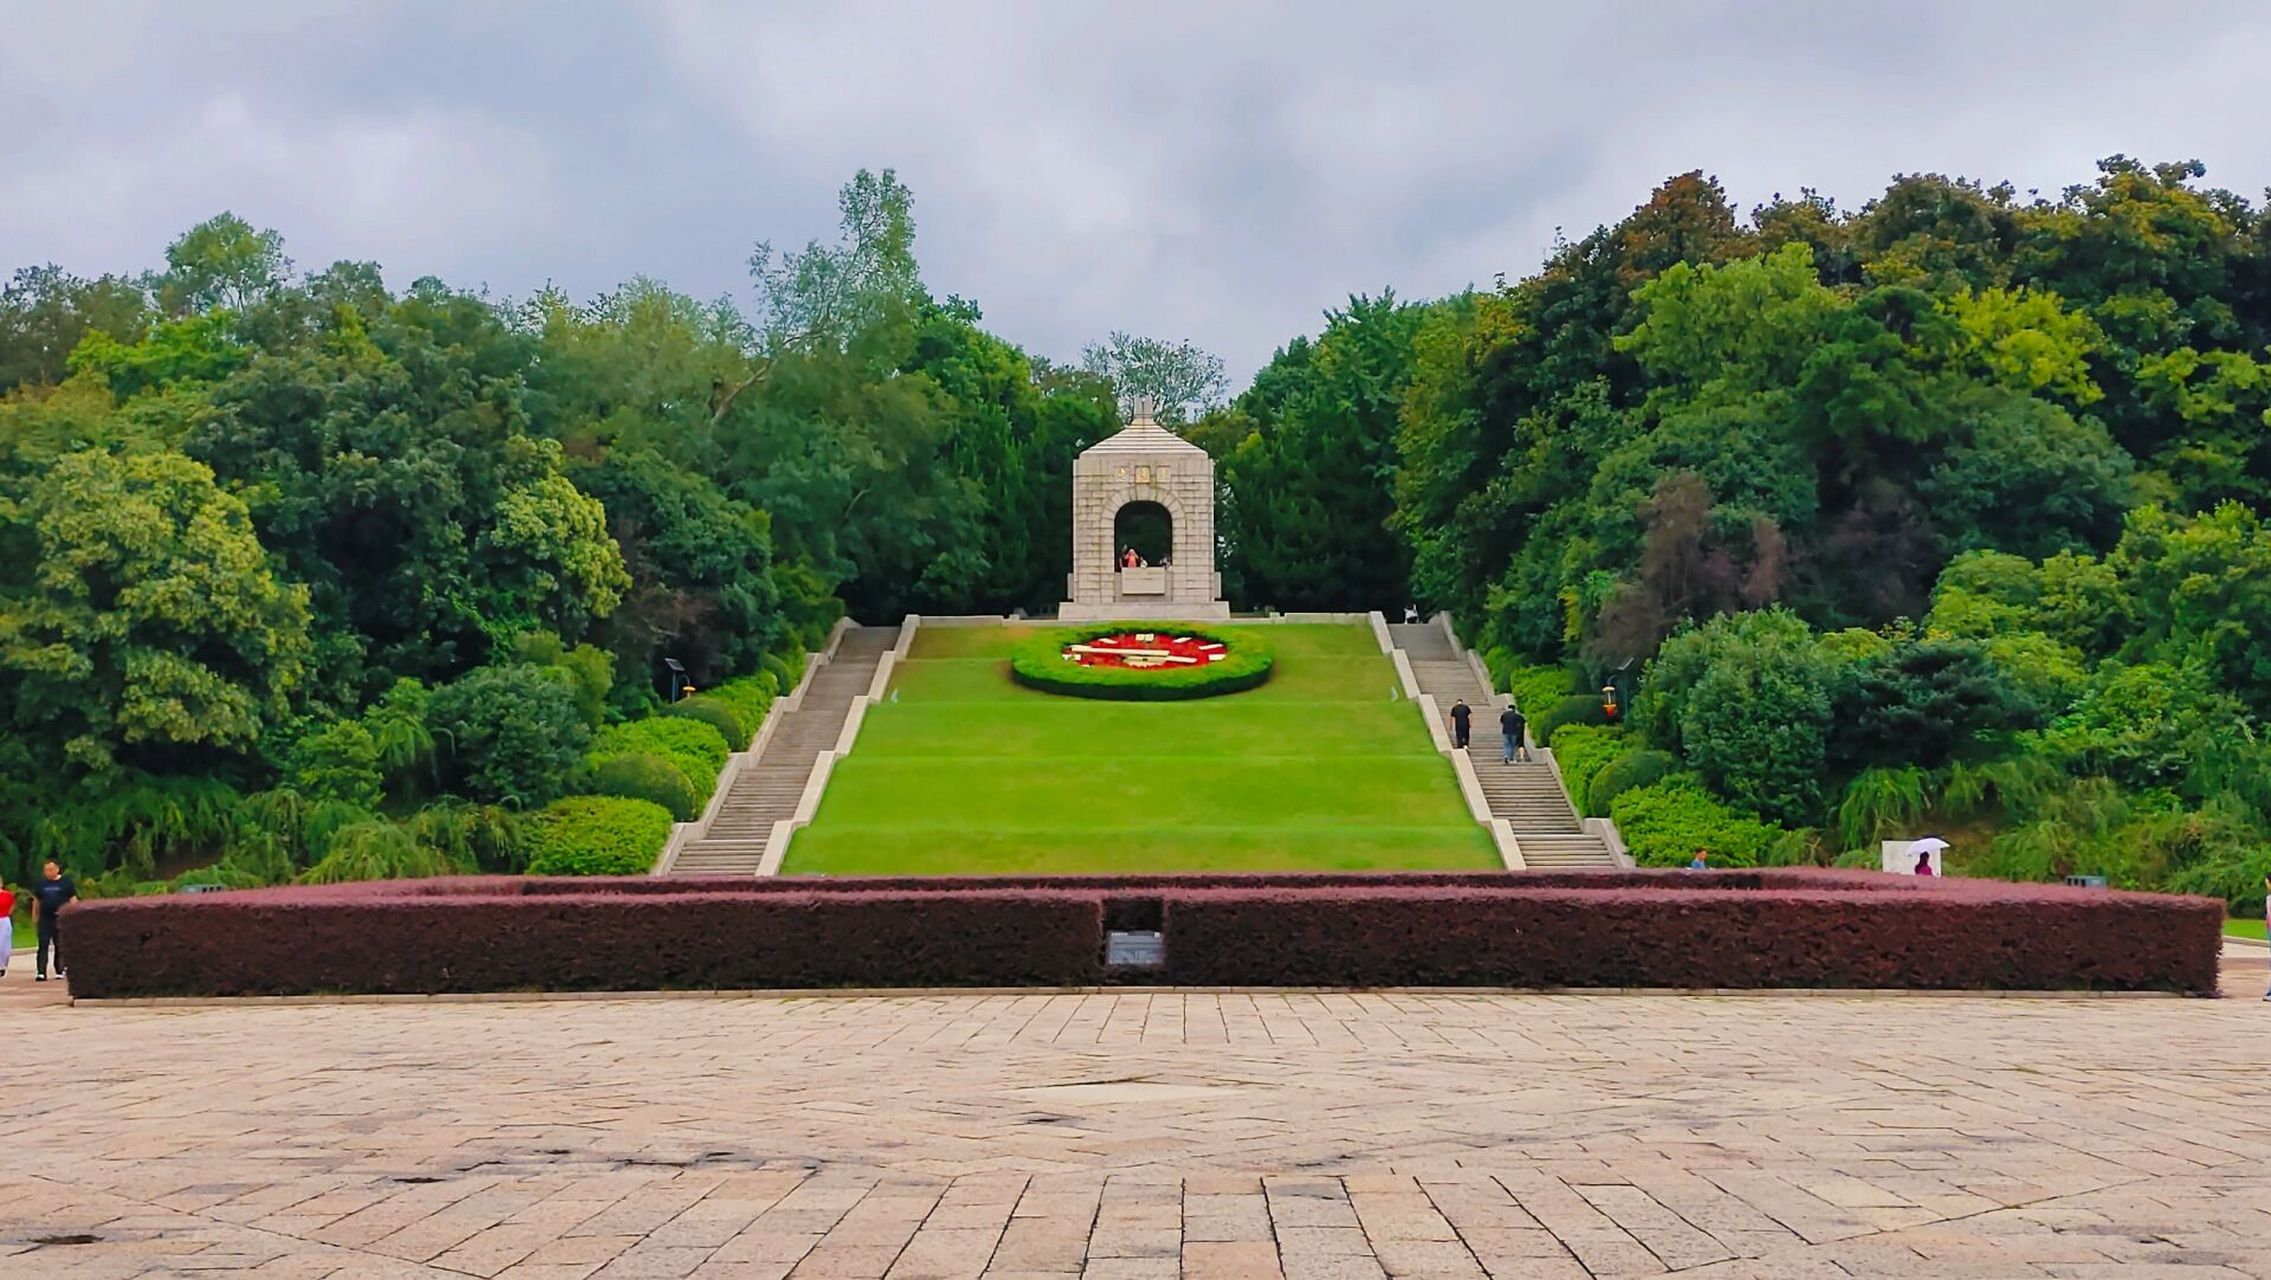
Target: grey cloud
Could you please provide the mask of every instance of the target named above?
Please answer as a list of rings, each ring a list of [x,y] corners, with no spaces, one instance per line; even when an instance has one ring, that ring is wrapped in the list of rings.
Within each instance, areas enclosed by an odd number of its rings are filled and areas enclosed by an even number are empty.
[[[283,231],[302,263],[375,256],[398,285],[422,273],[521,295],[550,281],[586,295],[641,272],[702,295],[745,295],[749,244],[831,235],[835,187],[858,166],[895,166],[916,191],[924,271],[934,290],[971,296],[1009,337],[1061,359],[1113,327],[1197,340],[1244,374],[1354,290],[1427,296],[1535,267],[1559,226],[1576,235],[1629,210],[1665,175],[1697,167],[1720,175],[1741,206],[1810,185],[1856,207],[1899,171],[1938,170],[2050,189],[2087,179],[2101,154],[2205,159],[2214,182],[2253,193],[2271,181],[2258,123],[2271,12],[2255,4],[1739,5],[1379,5],[740,4],[688,2],[663,5],[61,4],[10,9],[0,66],[0,246],[9,265],[53,259],[83,271],[140,269],[184,226],[225,206]]]

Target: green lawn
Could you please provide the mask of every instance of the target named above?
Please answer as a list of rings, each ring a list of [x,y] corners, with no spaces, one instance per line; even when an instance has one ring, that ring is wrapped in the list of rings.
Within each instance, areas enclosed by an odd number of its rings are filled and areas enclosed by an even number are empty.
[[[1260,629],[1278,657],[1270,682],[1251,692],[1189,703],[1111,703],[1035,693],[1009,681],[1006,656],[1024,631],[1013,628],[925,628],[893,681],[893,698],[870,711],[853,754],[837,768],[813,825],[796,836],[784,872],[843,874],[1072,873],[1219,870],[1485,868],[1499,865],[1489,839],[1468,816],[1453,778],[1411,703],[1396,698],[1394,670],[1364,626],[1267,625]]]
[[[2227,918],[2224,925],[2224,931],[2227,935],[2262,940],[2266,938],[2266,922],[2261,919],[2247,919]]]

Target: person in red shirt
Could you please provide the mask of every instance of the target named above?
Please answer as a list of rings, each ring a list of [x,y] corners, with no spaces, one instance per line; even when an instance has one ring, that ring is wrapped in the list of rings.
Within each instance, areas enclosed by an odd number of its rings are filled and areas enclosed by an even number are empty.
[[[13,922],[12,917],[15,901],[14,894],[5,887],[4,879],[0,879],[0,976],[4,978],[12,951]]]

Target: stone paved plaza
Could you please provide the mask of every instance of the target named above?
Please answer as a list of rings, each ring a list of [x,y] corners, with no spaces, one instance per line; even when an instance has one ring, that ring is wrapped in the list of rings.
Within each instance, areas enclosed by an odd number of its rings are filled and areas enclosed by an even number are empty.
[[[12,1116],[0,1154],[0,1277],[226,1274],[315,1277],[1416,1277],[2271,1276],[2271,1009],[2260,1002],[2264,952],[2234,950],[2225,1000],[1944,997],[1133,994],[794,999],[740,998],[142,1008],[61,1005],[12,972],[0,1003],[0,1059]]]

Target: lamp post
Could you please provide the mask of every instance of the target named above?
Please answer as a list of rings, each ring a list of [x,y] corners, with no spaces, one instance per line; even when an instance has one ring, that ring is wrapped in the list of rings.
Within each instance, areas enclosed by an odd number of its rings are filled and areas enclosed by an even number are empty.
[[[1633,660],[1629,659],[1607,673],[1600,690],[1604,715],[1607,723],[1618,724],[1629,699],[1628,685],[1630,678],[1629,673]]]

